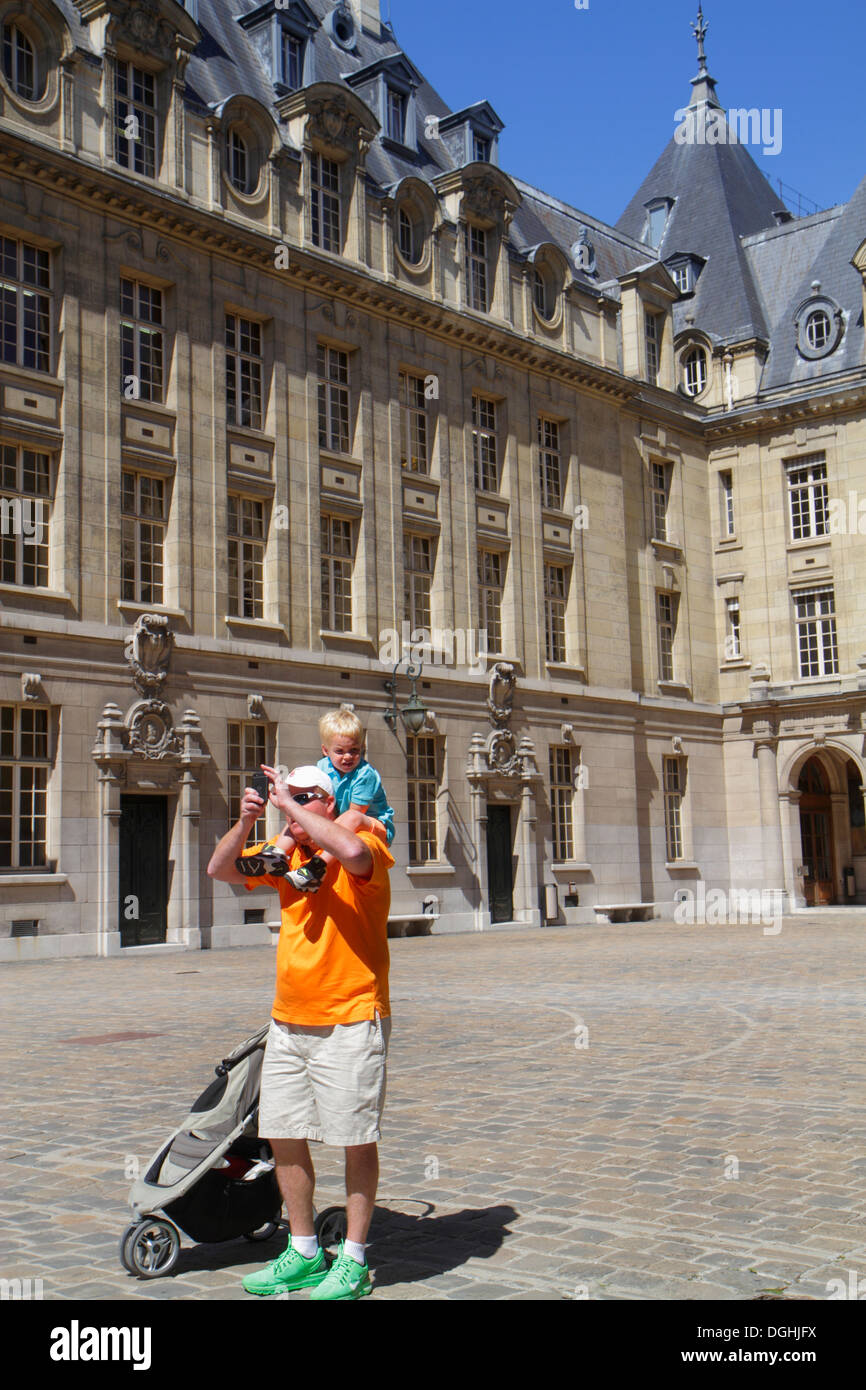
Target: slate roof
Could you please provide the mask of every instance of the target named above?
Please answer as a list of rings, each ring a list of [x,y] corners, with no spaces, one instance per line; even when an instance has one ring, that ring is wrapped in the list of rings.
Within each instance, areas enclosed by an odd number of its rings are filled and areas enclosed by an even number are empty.
[[[847,204],[745,241],[745,249],[755,280],[773,312],[772,349],[763,374],[761,389],[767,391],[792,383],[820,380],[863,365],[866,358],[864,335],[862,278],[850,261],[866,235],[866,178]],[[819,281],[821,294],[840,306],[847,321],[839,346],[830,355],[808,362],[796,350],[795,312],[812,294],[811,285]]]
[[[510,225],[509,240],[513,254],[526,255],[545,241],[558,245],[583,287],[618,298],[618,278],[638,267],[677,253],[699,255],[705,262],[694,292],[674,303],[674,324],[677,334],[692,324],[716,344],[763,337],[771,346],[760,389],[769,391],[791,382],[806,382],[864,365],[862,280],[849,262],[866,233],[866,179],[848,205],[778,226],[774,215],[782,204],[745,147],[731,140],[723,144],[679,144],[673,137],[613,228],[521,180],[513,180],[523,200]],[[273,113],[279,94],[252,40],[237,20],[261,8],[260,0],[198,0],[198,24],[203,36],[187,67],[187,100],[203,108],[219,109],[231,96],[247,94]],[[430,181],[457,166],[445,141],[425,138],[427,116],[447,117],[453,112],[421,73],[416,99],[418,151],[402,150],[389,142],[374,140],[366,159],[371,188],[385,191],[410,174]],[[338,82],[402,51],[396,34],[385,24],[378,39],[357,28],[355,50],[347,53],[331,36],[324,24],[336,0],[305,0],[320,23],[313,36],[316,82]],[[840,305],[846,317],[845,333],[835,353],[808,363],[797,353],[793,315],[817,278],[822,293]],[[674,200],[661,245],[655,250],[642,243],[648,201],[665,196]],[[576,270],[571,251],[582,226],[586,229],[598,263],[593,277]],[[92,43],[72,0],[55,0],[81,50],[93,53]],[[703,66],[693,85],[692,107],[720,108],[713,80]]]

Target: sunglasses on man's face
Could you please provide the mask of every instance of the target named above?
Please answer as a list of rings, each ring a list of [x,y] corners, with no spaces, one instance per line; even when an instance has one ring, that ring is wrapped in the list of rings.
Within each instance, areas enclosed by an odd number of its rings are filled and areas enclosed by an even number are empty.
[[[292,798],[296,804],[303,806],[314,800],[325,800],[326,798],[319,793],[315,792],[296,793]]]

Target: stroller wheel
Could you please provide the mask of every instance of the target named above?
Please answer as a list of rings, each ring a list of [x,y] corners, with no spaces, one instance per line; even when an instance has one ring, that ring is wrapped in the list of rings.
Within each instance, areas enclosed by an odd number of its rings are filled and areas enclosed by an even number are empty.
[[[316,1217],[315,1226],[320,1246],[326,1248],[345,1240],[347,1227],[346,1213],[344,1207],[334,1206],[326,1209]]]
[[[175,1266],[180,1250],[180,1234],[172,1223],[163,1219],[147,1218],[127,1228],[121,1243],[121,1261],[129,1272],[144,1278],[155,1278],[165,1275]]]
[[[255,1243],[269,1240],[276,1232],[279,1228],[279,1221],[275,1221],[268,1222],[256,1230],[244,1234],[244,1239]]]

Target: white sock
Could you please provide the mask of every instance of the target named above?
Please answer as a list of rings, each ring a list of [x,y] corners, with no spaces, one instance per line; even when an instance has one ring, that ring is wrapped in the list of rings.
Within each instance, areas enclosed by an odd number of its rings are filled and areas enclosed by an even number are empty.
[[[314,1235],[310,1236],[296,1236],[292,1235],[291,1242],[293,1247],[304,1259],[312,1259],[316,1254],[319,1248],[318,1238]]]
[[[361,1266],[365,1265],[365,1246],[366,1245],[346,1240],[343,1245],[343,1252],[347,1254]]]

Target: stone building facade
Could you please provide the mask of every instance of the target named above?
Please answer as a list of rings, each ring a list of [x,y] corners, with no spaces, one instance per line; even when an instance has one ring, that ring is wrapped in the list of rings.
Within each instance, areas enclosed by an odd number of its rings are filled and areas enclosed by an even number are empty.
[[[188,0],[0,0],[0,295],[0,544],[0,956],[9,959],[252,943],[271,940],[276,900],[210,882],[204,868],[254,766],[314,761],[319,715],[345,702],[357,710],[396,812],[394,929],[470,930],[592,921],[613,907],[671,911],[684,892],[771,890],[785,906],[866,900],[863,796],[866,710],[860,498],[866,499],[865,182],[848,204],[799,220],[786,212],[741,143],[673,140],[614,228],[508,175],[498,164],[502,120],[486,101],[451,112],[411,63],[373,0]],[[721,113],[698,34],[700,70],[688,105],[694,132]],[[408,733],[400,717],[413,681],[428,714],[420,734]]]

